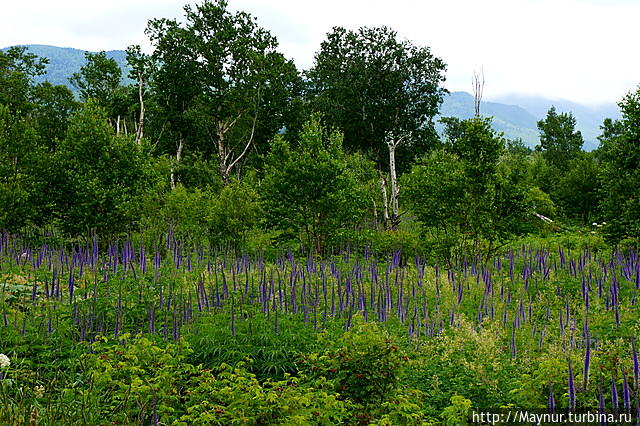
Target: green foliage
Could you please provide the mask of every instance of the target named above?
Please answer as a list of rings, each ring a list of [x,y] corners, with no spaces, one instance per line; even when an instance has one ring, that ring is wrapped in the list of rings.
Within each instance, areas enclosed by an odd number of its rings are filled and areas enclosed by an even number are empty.
[[[455,154],[462,160],[466,170],[465,174],[471,179],[472,190],[480,192],[492,181],[496,172],[498,161],[504,151],[505,141],[502,135],[496,133],[491,126],[491,119],[477,117],[458,123],[460,128],[453,132],[449,132],[449,138],[445,145],[447,150]]]
[[[558,204],[568,217],[580,219],[583,224],[589,224],[599,217],[598,207],[602,198],[601,193],[602,193],[600,177],[600,165],[593,154],[580,152],[569,162],[568,169],[564,175],[560,180],[554,194]]]
[[[263,214],[258,193],[256,189],[255,180],[247,178],[241,181],[234,181],[223,188],[209,209],[206,220],[209,226],[211,241],[233,245],[241,245],[246,242],[247,233],[258,226]]]
[[[313,353],[303,357],[304,371],[312,378],[325,377],[335,386],[335,390],[344,398],[364,406],[365,411],[371,410],[376,406],[384,402],[393,392],[398,387],[403,368],[408,361],[408,357],[401,350],[379,326],[369,323],[357,323],[337,340],[325,335],[323,344],[327,349],[322,353]]]
[[[244,367],[262,382],[268,379],[284,379],[286,375],[298,375],[300,371],[298,364],[298,354],[312,352],[317,349],[316,332],[311,324],[301,322],[299,318],[279,317],[270,321],[265,321],[264,314],[249,307],[244,307],[236,313],[233,335],[229,327],[229,318],[225,315],[202,318],[193,325],[193,332],[188,339],[193,352],[189,358],[193,364],[201,364],[210,369],[223,363],[234,365],[245,360],[250,354],[251,362]],[[278,332],[274,334],[274,325],[277,321]]]
[[[216,154],[218,162],[218,171],[223,184],[228,184],[231,175],[252,146],[258,146],[264,152],[263,146],[284,123],[284,115],[298,79],[294,64],[276,51],[277,41],[269,32],[259,27],[249,14],[242,12],[232,13],[227,10],[227,2],[223,0],[207,1],[193,8],[185,6],[185,24],[180,24],[176,20],[156,19],[150,21],[146,31],[155,49],[152,60],[162,65],[154,75],[153,86],[159,98],[160,112],[175,139],[184,140],[187,149]]]
[[[137,336],[130,336],[125,334],[120,337],[126,344],[122,345],[110,343],[106,341],[94,344],[94,353],[85,356],[86,379],[91,383],[93,388],[91,396],[95,401],[104,417],[123,423],[148,423],[155,417],[167,422],[178,419],[181,414],[179,404],[186,390],[187,380],[197,372],[195,367],[183,361],[190,349],[183,344],[159,346],[146,338]]]
[[[369,165],[365,162],[357,168],[352,166],[354,160],[342,152],[342,136],[338,131],[326,131],[316,117],[304,126],[297,148],[293,148],[284,138],[278,136],[274,141],[266,163],[266,170],[261,193],[268,225],[287,232],[293,238],[303,231],[308,245],[320,253],[325,249],[328,236],[336,230],[354,227],[363,216],[367,204],[366,191],[360,181],[361,171]]]
[[[72,117],[65,139],[61,143],[55,159],[60,168],[54,171],[51,184],[52,189],[51,198],[55,200],[56,214],[64,230],[75,235],[94,229],[101,235],[122,231],[134,224],[135,214],[130,208],[149,182],[149,168],[147,156],[131,137],[113,134],[112,128],[108,125],[104,111],[93,102],[88,102]]]
[[[445,90],[439,86],[444,80],[445,64],[431,53],[430,48],[414,46],[411,42],[398,40],[395,32],[388,27],[372,28],[363,27],[357,31],[351,31],[335,26],[322,43],[320,51],[316,54],[314,66],[307,72],[310,86],[309,99],[314,110],[322,113],[328,122],[342,130],[345,136],[345,150],[369,153],[379,169],[386,169],[388,165],[387,141],[391,134],[396,136],[410,134],[409,140],[398,148],[397,161],[400,170],[408,166],[408,160],[420,155],[438,141],[431,118],[436,115]]]
[[[66,133],[68,122],[72,114],[77,107],[73,94],[67,87],[61,85],[53,86],[49,83],[45,82],[34,87],[32,97],[33,95],[34,108],[32,114],[35,124],[36,130],[44,144],[51,150],[55,149],[58,141],[63,139]]]
[[[260,200],[251,180],[248,178],[243,181],[235,181],[225,187],[218,193],[210,188],[203,189],[196,187],[191,189],[179,184],[172,190],[167,190],[161,185],[146,193],[142,202],[141,225],[147,234],[159,236],[171,229],[179,238],[195,242],[207,241],[216,246],[243,247],[249,232],[257,227],[262,216]]]
[[[504,148],[504,140],[494,132],[488,119],[474,118],[466,121],[448,120],[446,150],[435,150],[413,167],[410,173],[402,178],[403,196],[412,211],[424,226],[424,230],[436,244],[436,252],[448,260],[453,248],[466,250],[468,244],[472,252],[477,252],[482,239],[488,241],[490,246],[520,231],[519,227],[526,211],[526,193],[525,176],[520,169],[500,161]]]
[[[640,239],[640,198],[635,190],[640,182],[640,146],[638,142],[640,138],[640,88],[634,92],[628,93],[619,104],[623,117],[617,122],[605,122],[598,155],[601,159],[602,165],[602,184],[604,195],[602,206],[602,212],[607,224],[606,231],[610,240],[619,241],[625,238]]]
[[[537,124],[540,131],[540,145],[535,149],[542,151],[545,158],[552,165],[560,170],[564,170],[571,158],[579,153],[584,142],[580,131],[575,130],[576,121],[571,113],[557,113],[555,107],[551,107],[548,112],[544,120],[540,120]]]
[[[556,213],[556,209],[555,205],[551,199],[549,195],[536,186],[532,186],[529,190],[526,201],[528,205],[532,208],[532,210],[542,215],[550,218],[554,217]]]
[[[6,106],[11,113],[17,114],[26,113],[30,108],[30,96],[32,88],[32,78],[44,74],[44,69],[48,61],[33,54],[28,52],[27,48],[23,46],[10,47],[7,51],[0,51],[0,105]]]
[[[217,425],[240,424],[284,424],[288,425],[307,424],[339,424],[348,419],[352,407],[350,403],[338,399],[336,394],[331,392],[331,388],[324,380],[318,380],[312,384],[305,383],[306,377],[289,377],[281,381],[268,381],[262,384],[244,368],[244,364],[240,363],[235,367],[225,364],[213,370],[205,370],[190,383],[186,399],[187,413],[181,417],[177,424],[210,424]]]
[[[85,102],[92,98],[99,105],[106,109],[111,107],[117,90],[120,84],[122,72],[117,62],[112,58],[107,58],[105,50],[98,53],[85,52],[86,64],[82,67],[78,73],[74,73],[70,79],[71,84],[79,90],[81,99]]]
[[[509,401],[510,383],[518,368],[510,358],[510,354],[506,353],[498,331],[498,325],[495,321],[487,324],[477,331],[470,322],[463,319],[460,325],[443,336],[431,340],[421,347],[410,367],[412,372],[406,381],[408,385],[423,391],[430,411],[435,415],[444,412],[445,417],[464,415],[466,420],[466,411],[461,414],[460,408],[466,406],[467,411],[469,407],[460,400],[456,403],[452,400],[458,395],[463,395],[473,401],[474,406],[489,410],[498,408]]]
[[[458,395],[451,396],[451,406],[445,408],[442,413],[442,416],[446,425],[460,425],[462,426],[468,424],[469,414],[472,404],[470,400]]]
[[[177,185],[175,189],[166,191],[162,189],[158,190],[159,194],[152,192],[145,195],[144,210],[142,216],[142,227],[150,234],[160,236],[170,228],[178,237],[193,241],[203,241],[208,237],[209,233],[207,214],[214,202],[216,196],[210,191],[197,188],[190,190],[181,185]]]
[[[450,252],[459,242],[461,227],[467,222],[465,205],[466,199],[466,177],[463,165],[456,155],[442,150],[434,150],[412,168],[411,172],[402,177],[401,184],[402,188],[401,199],[411,206],[411,211],[424,226],[425,234],[430,235],[427,239],[435,242],[435,252],[445,258],[449,258]]]
[[[28,120],[10,111],[8,106],[0,105],[0,202],[3,207],[0,211],[0,228],[15,231],[30,223],[36,222],[50,201],[45,199],[42,204],[38,205],[40,187],[37,176],[42,172],[42,164],[45,159],[42,150],[37,146],[38,136]]]

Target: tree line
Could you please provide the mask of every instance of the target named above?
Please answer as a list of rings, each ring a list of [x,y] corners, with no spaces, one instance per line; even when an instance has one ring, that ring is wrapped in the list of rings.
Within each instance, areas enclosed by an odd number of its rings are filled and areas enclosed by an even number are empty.
[[[184,20],[151,19],[145,29],[154,51],[146,55],[138,45],[126,49],[132,84],[123,85],[122,69],[103,52],[86,54],[86,64],[69,79],[79,95],[75,96],[67,87],[33,83],[33,77],[43,74],[48,61],[16,46],[0,55],[0,228],[15,233],[48,226],[74,238],[92,232],[107,237],[133,231],[157,236],[169,227],[188,238],[244,247],[298,243],[319,253],[346,242],[410,246],[446,257],[458,250],[491,250],[518,235],[547,232],[567,226],[605,225],[601,230],[610,242],[636,241],[640,234],[640,204],[636,190],[640,174],[640,88],[620,100],[622,119],[603,121],[599,149],[586,153],[573,115],[551,109],[539,123],[540,143],[533,151],[517,140],[507,140],[493,129],[490,118],[441,118],[445,131],[439,135],[434,124],[444,96],[446,64],[426,47],[401,39],[391,28],[332,29],[323,41],[310,69],[300,70],[278,50],[278,40],[245,12],[230,12],[224,0],[184,7]]]

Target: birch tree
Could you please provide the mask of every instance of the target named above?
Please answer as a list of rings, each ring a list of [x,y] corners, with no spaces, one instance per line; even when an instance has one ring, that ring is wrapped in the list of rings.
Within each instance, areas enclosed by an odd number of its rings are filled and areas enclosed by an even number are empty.
[[[185,24],[166,19],[154,19],[149,22],[147,32],[155,49],[154,57],[160,65],[154,83],[165,112],[165,117],[177,140],[176,157],[177,161],[189,145],[208,141],[208,148],[217,158],[220,177],[224,185],[228,184],[232,173],[238,169],[258,140],[265,143],[282,125],[281,107],[289,96],[298,76],[294,64],[277,51],[277,40],[267,31],[258,26],[254,18],[244,12],[230,13],[225,0],[218,0],[193,7],[185,6]]]
[[[438,139],[434,127],[433,118],[437,113],[445,91],[440,85],[444,80],[445,64],[431,53],[428,47],[414,46],[410,41],[398,39],[396,32],[386,27],[376,28],[361,28],[357,31],[350,31],[336,26],[327,36],[315,58],[314,66],[307,72],[309,83],[309,100],[315,110],[323,113],[327,121],[337,126],[344,132],[345,148],[349,150],[365,152],[374,160],[380,173],[381,192],[383,197],[382,209],[392,210],[384,213],[387,228],[395,229],[399,223],[397,174],[408,168],[411,159],[422,154],[436,144]],[[387,198],[389,184],[391,188],[390,199]]]

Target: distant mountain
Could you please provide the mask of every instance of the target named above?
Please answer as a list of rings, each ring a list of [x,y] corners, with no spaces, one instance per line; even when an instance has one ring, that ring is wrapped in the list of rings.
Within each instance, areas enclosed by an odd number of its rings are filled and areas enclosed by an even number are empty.
[[[505,137],[512,139],[520,138],[528,146],[532,148],[539,143],[538,131],[536,123],[538,119],[528,111],[518,106],[492,102],[488,102],[482,101],[480,108],[480,113],[484,116],[489,116],[493,118],[492,122],[493,126],[497,131],[504,132]],[[473,117],[474,113],[474,99],[472,95],[466,92],[452,92],[445,97],[440,110],[440,116],[445,117],[451,116],[463,119],[467,119]],[[435,127],[441,131],[443,127],[438,123]]]
[[[493,99],[493,101],[482,101],[480,111],[483,116],[493,116],[493,125],[496,130],[504,132],[505,136],[511,139],[521,138],[528,147],[535,147],[539,142],[539,133],[537,127],[537,121],[544,118],[549,108],[554,105],[559,112],[571,112],[576,117],[577,129],[581,131],[585,140],[584,149],[589,151],[598,147],[597,137],[600,133],[600,126],[605,118],[620,118],[618,107],[614,104],[605,104],[594,107],[587,106],[564,100],[553,100],[537,96],[518,94],[512,94]],[[50,59],[46,70],[46,74],[37,78],[36,82],[48,81],[54,84],[66,85],[75,91],[67,79],[85,64],[84,50],[43,45],[26,45],[31,53]],[[471,94],[464,92],[453,92],[446,96],[441,107],[440,116],[452,116],[464,119],[472,117],[474,113],[474,100]],[[126,59],[126,52],[122,50],[106,51],[107,57],[114,58],[123,70],[123,84],[132,82],[127,78],[128,70]],[[438,123],[436,127],[442,132],[443,126]]]
[[[512,94],[499,97],[493,100],[504,103],[519,105],[530,112],[539,119],[543,119],[551,106],[555,106],[558,112],[572,113],[576,120],[576,126],[581,132],[585,141],[584,149],[588,151],[592,150],[598,147],[599,143],[597,137],[602,133],[600,128],[605,118],[609,118],[616,119],[620,118],[620,112],[618,106],[613,103],[607,103],[595,106],[584,105],[561,99],[550,99],[538,96],[518,94]]]
[[[40,57],[44,57],[49,59],[49,63],[46,68],[47,73],[34,79],[36,83],[47,81],[54,85],[67,85],[73,92],[75,89],[68,81],[72,74],[78,72],[85,63],[85,51],[72,48],[64,48],[46,45],[31,44],[33,45],[25,45],[30,52]],[[123,71],[123,82],[128,83],[131,81],[127,77],[129,70],[126,60],[126,52],[123,50],[106,51],[106,56],[115,60],[119,65]],[[4,48],[3,52],[9,48]]]

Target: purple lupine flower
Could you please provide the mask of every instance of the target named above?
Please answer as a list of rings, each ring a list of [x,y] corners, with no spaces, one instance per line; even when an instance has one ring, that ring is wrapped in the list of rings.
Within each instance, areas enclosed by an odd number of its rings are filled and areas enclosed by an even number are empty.
[[[73,302],[74,290],[74,277],[73,268],[69,273],[68,286],[70,302]]]
[[[119,334],[119,329],[120,325],[119,320],[119,314],[116,313],[116,319],[114,333],[114,338],[117,338]]]
[[[576,406],[576,397],[574,379],[573,372],[571,364],[571,360],[569,358],[567,359],[568,365],[568,383],[569,405],[569,411],[574,413]]]
[[[629,387],[626,378],[626,376],[623,372],[623,404],[625,413],[629,413],[629,415],[631,411],[630,392]]]
[[[587,330],[586,340],[586,344],[584,361],[583,376],[583,390],[586,391],[587,389],[589,377],[591,354],[590,346],[591,346],[589,334]]]

